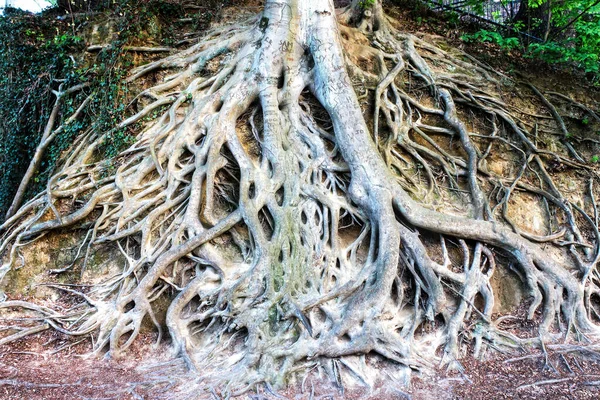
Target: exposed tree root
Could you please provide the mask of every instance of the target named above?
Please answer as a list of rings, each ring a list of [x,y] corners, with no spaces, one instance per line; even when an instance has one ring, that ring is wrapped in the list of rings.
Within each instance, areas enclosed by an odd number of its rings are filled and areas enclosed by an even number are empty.
[[[258,383],[282,385],[291,374],[325,363],[335,377],[339,357],[374,352],[399,365],[414,368],[428,364],[442,347],[444,362],[458,366],[461,338],[472,339],[477,353],[485,346],[497,349],[553,340],[574,332],[580,339],[597,333],[599,276],[596,267],[600,246],[595,201],[595,172],[584,163],[560,125],[563,147],[555,150],[540,146],[527,116],[511,111],[498,95],[508,78],[464,54],[452,54],[420,38],[397,31],[378,6],[362,17],[360,27],[338,26],[333,5],[314,0],[267,2],[263,15],[245,25],[217,29],[192,48],[138,68],[130,80],[161,70],[176,69],[176,75],[137,96],[140,112],[120,125],[129,125],[163,105],[169,109],[140,133],[135,144],[121,154],[116,172],[106,174],[106,162],[97,160],[97,150],[108,133],[92,132],[77,144],[44,192],[32,200],[3,225],[2,252],[8,253],[2,275],[18,264],[19,249],[49,231],[89,222],[89,230],[77,254],[85,265],[91,247],[116,242],[127,264],[121,273],[81,294],[87,304],[62,313],[13,300],[0,303],[2,308],[26,308],[39,315],[40,324],[74,335],[95,334],[95,349],[117,356],[135,340],[146,316],[162,331],[152,303],[165,295],[170,301],[165,323],[174,346],[193,368],[209,367],[220,375],[205,378],[226,393],[240,393]],[[512,262],[532,295],[529,319],[541,311],[538,339],[522,339],[502,329],[492,317],[494,296],[491,284],[498,254]],[[535,196],[548,212],[548,232],[539,235],[511,220],[510,201],[517,192]],[[574,204],[562,192],[548,168],[556,162],[584,175],[593,207]],[[488,170],[488,159],[497,151],[510,151],[521,161],[517,169],[504,175]],[[357,9],[349,8],[337,16],[341,22],[357,19]],[[361,99],[373,100],[374,108],[361,109]],[[465,320],[477,319],[477,329],[466,329]],[[420,333],[425,323],[435,327],[429,334]],[[423,237],[438,237],[438,247]],[[471,128],[476,118],[482,127]]]

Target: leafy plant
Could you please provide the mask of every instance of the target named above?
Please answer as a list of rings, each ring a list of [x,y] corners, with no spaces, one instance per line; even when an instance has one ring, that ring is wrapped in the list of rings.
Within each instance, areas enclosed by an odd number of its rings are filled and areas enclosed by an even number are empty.
[[[468,42],[478,41],[481,42],[489,42],[494,43],[498,45],[502,48],[508,50],[512,50],[522,48],[521,40],[517,37],[506,37],[495,31],[486,30],[482,29],[473,34],[465,34],[461,36],[461,40]]]
[[[524,56],[553,64],[568,64],[573,65],[591,75],[592,81],[600,84],[600,0],[566,0],[558,2],[551,2],[547,0],[521,0],[519,14],[512,20],[501,21],[501,13],[497,11],[492,12],[491,18],[504,24],[496,30],[482,29],[473,34],[462,35],[462,39],[466,41],[477,41],[494,43],[507,50],[522,49]],[[482,6],[493,2],[468,0],[460,7],[469,7],[469,12],[484,15]]]
[[[359,7],[364,10],[368,9],[372,7],[376,4],[376,0],[361,0],[359,3]]]

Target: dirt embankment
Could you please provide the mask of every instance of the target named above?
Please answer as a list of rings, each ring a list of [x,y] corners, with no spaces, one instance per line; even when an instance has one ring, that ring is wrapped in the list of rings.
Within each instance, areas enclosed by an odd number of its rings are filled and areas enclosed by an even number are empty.
[[[68,338],[56,332],[47,332],[0,347],[0,399],[159,399],[172,397],[189,398],[210,398],[214,395],[191,375],[179,361],[169,362],[168,344],[162,344],[159,349],[152,349],[153,335],[147,334],[138,340],[128,354],[127,362],[86,356],[91,348],[90,338]],[[397,388],[384,382],[373,389],[348,389],[344,392],[334,386],[317,381],[309,386],[298,384],[283,394],[286,398],[311,398],[334,399],[348,398],[443,399],[600,399],[600,356],[588,349],[564,345],[547,348],[547,353],[541,352],[494,356],[487,361],[478,361],[467,355],[461,362],[465,369],[462,373],[440,371],[434,376],[417,376],[410,387]],[[460,46],[475,56],[508,74],[519,72],[523,78],[544,89],[559,91],[582,103],[600,102],[600,91],[588,86],[580,76],[523,60],[489,45],[464,44],[458,39],[460,32],[437,17],[428,16],[426,21],[415,19],[412,11],[400,8],[389,8],[388,13],[400,21],[403,29],[415,33],[446,36],[449,46]],[[575,110],[561,110],[565,113],[574,112],[567,121],[573,129],[585,130]],[[260,8],[260,1],[248,1],[241,6],[236,2],[244,13],[256,13]],[[250,397],[258,399],[277,398],[275,394],[261,393]],[[514,328],[530,335],[533,327],[522,325]]]

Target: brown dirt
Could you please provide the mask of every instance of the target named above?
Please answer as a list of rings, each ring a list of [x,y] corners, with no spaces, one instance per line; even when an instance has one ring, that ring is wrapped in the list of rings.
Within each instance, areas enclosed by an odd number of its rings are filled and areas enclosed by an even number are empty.
[[[466,369],[465,374],[472,382],[464,381],[457,383],[454,387],[454,398],[471,399],[594,399],[600,398],[600,364],[592,361],[583,360],[569,354],[563,355],[551,352],[546,363],[546,359],[542,353],[535,353],[526,356],[531,358],[515,360],[515,358],[505,357],[491,361],[470,363],[466,360]]]
[[[135,369],[142,356],[138,349],[147,348],[150,337],[141,338],[139,343],[128,355],[128,361],[104,360],[87,356],[91,347],[88,339],[71,347],[63,347],[69,344],[77,343],[78,339],[68,339],[56,332],[47,331],[39,335],[0,347],[0,399],[65,400],[86,398],[129,399],[147,399],[156,398],[156,388],[144,383],[144,379]]]
[[[192,380],[192,376],[186,373],[169,374],[149,376],[145,369],[166,359],[167,350],[164,345],[159,349],[151,348],[155,335],[143,335],[127,354],[127,360],[102,359],[86,355],[91,348],[88,339],[67,349],[64,345],[77,342],[58,333],[48,331],[35,337],[0,348],[0,399],[4,400],[123,399],[165,399],[176,398],[195,399],[212,398],[206,388]],[[461,361],[466,370],[462,373],[439,370],[434,376],[416,376],[410,388],[395,388],[384,383],[371,390],[360,388],[342,390],[322,381],[315,381],[311,387],[304,390],[298,385],[278,394],[286,399],[308,399],[314,389],[314,398],[326,400],[349,399],[409,399],[419,400],[472,399],[600,399],[600,362],[586,358],[582,352],[570,352],[560,348],[549,348],[547,359],[542,352],[496,357],[487,361],[478,361],[469,356]],[[261,388],[258,393],[250,394],[245,398],[262,399],[276,399],[275,395]],[[174,384],[168,387],[163,379],[174,379]],[[189,385],[198,386],[190,395]]]

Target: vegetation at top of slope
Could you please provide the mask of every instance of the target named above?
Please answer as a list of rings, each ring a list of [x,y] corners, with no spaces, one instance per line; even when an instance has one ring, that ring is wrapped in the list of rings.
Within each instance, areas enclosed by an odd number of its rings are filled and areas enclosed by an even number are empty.
[[[518,50],[522,52],[523,56],[553,64],[565,64],[579,68],[584,71],[595,84],[600,84],[600,0],[567,0],[558,2],[545,0],[522,0],[517,14],[513,17],[504,21],[503,25],[491,25],[486,29],[479,29],[476,33],[462,35],[463,40],[468,41],[491,42],[506,50]],[[471,12],[483,15],[483,5],[490,2],[478,0],[468,0],[460,6],[472,6]],[[502,0],[500,4],[508,6],[509,0]],[[458,15],[453,11],[449,13],[458,19]]]

